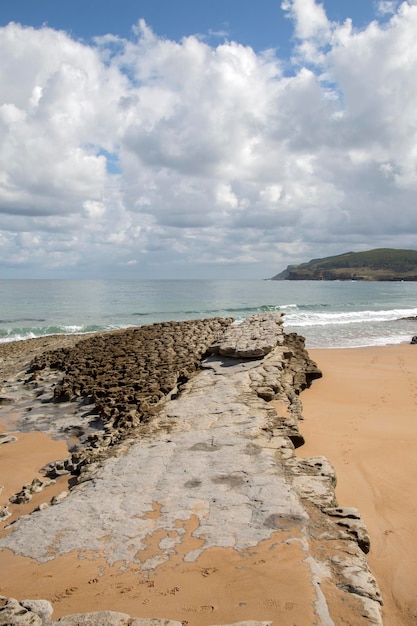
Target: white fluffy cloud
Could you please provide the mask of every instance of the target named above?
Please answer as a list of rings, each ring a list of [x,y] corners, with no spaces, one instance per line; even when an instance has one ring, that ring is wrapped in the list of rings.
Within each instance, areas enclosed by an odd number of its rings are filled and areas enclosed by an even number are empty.
[[[323,5],[312,0],[283,0],[282,5],[282,9],[289,12],[290,16],[295,20],[295,35],[298,39],[303,40],[313,39],[317,38],[326,39],[329,33],[330,27]]]
[[[417,247],[417,214],[413,206],[417,185],[417,38],[417,6],[413,3],[379,2],[379,12],[385,14],[384,24],[373,21],[364,29],[356,31],[348,19],[343,25],[329,21],[322,5],[312,0],[283,0],[282,7],[294,24],[294,55],[291,65],[270,51],[260,54],[233,41],[213,48],[195,36],[176,42],[160,38],[141,20],[129,41],[108,35],[88,45],[49,28],[31,29],[12,23],[0,30],[0,264],[4,275],[101,275],[153,277],[234,275],[259,277],[271,275],[288,262],[354,249],[382,246]]]

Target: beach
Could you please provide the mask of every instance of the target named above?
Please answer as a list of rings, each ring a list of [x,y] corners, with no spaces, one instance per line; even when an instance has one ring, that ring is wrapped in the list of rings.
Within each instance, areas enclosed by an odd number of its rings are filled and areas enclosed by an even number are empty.
[[[260,316],[267,327],[260,341],[252,342],[256,329],[251,324],[248,356],[267,354],[277,345],[278,354],[268,360],[268,371],[262,371],[262,360],[245,359],[243,341],[239,340],[239,360],[228,359],[227,375],[222,372],[224,358],[215,357],[221,346],[215,347],[209,368],[193,378],[189,360],[205,347],[196,348],[197,339],[211,345],[216,336],[224,338],[227,353],[234,353],[233,343],[223,335],[226,322],[212,321],[166,325],[110,334],[82,341],[71,353],[63,352],[60,339],[53,360],[64,354],[66,365],[76,361],[78,375],[84,356],[94,349],[95,361],[112,362],[111,378],[115,386],[117,360],[123,367],[127,357],[121,357],[122,348],[132,357],[136,334],[140,337],[137,355],[151,332],[146,351],[157,341],[165,345],[162,361],[167,372],[170,337],[178,342],[170,372],[188,365],[189,389],[183,400],[168,402],[161,415],[130,436],[120,425],[120,413],[108,432],[118,432],[120,437],[97,474],[90,457],[84,457],[82,469],[92,472],[65,500],[40,512],[57,516],[40,529],[33,511],[68,490],[68,474],[59,475],[28,502],[9,506],[12,516],[4,521],[0,540],[4,542],[15,535],[14,519],[22,530],[32,520],[36,524],[12,550],[4,546],[0,553],[0,569],[9,573],[0,583],[0,593],[5,597],[47,599],[54,607],[54,620],[72,613],[106,610],[127,612],[136,617],[169,618],[191,626],[263,618],[288,626],[296,622],[315,623],[317,587],[307,556],[304,536],[307,517],[276,460],[277,449],[285,449],[292,458],[290,440],[276,444],[264,437],[262,427],[274,412],[248,385],[252,382],[247,372],[256,372],[256,385],[265,390],[266,377],[275,382],[286,361],[284,354],[299,354],[297,380],[290,389],[306,383],[301,371],[316,372],[303,349],[303,343],[293,339],[293,350],[278,348],[283,338],[281,316]],[[46,415],[51,389],[56,386],[56,375],[45,374],[39,360],[32,373],[19,371],[24,362],[25,344],[4,347],[3,358],[15,378],[3,385],[3,398],[15,399],[0,412],[4,429],[17,440],[0,446],[0,475],[4,478],[0,504],[7,505],[10,495],[19,491],[23,483],[46,478],[37,471],[53,459],[66,457],[65,442],[44,433],[12,431],[19,417],[31,416],[31,428],[36,425],[35,413],[48,426]],[[75,413],[76,402],[52,403],[52,413],[58,412],[66,425],[69,411]],[[44,339],[26,344],[29,357],[43,357]],[[131,362],[129,378],[119,382],[125,392],[135,367]],[[69,531],[71,546],[60,544]],[[177,361],[187,346],[184,365]],[[357,600],[347,598],[348,605],[356,607]],[[287,377],[294,374],[288,362]],[[215,380],[231,377],[218,385]],[[243,333],[243,325],[232,332]],[[329,499],[333,497],[329,479]],[[53,349],[54,339],[47,343]]]
[[[349,349],[310,350],[309,354],[323,371],[323,378],[315,381],[302,395],[304,421],[299,425],[307,443],[296,451],[301,456],[324,454],[335,468],[337,477],[336,495],[340,506],[353,506],[359,508],[370,535],[371,545],[368,562],[379,583],[384,601],[383,614],[385,626],[413,626],[417,621],[417,554],[416,531],[417,507],[417,354],[415,345],[402,344],[393,346]]]
[[[417,405],[417,362],[414,345],[399,345],[373,348],[309,350],[309,354],[323,372],[323,377],[301,393],[303,419],[298,425],[306,443],[295,451],[298,458],[325,456],[335,468],[338,482],[336,492],[339,506],[358,508],[370,534],[371,550],[366,559],[380,586],[384,601],[383,614],[385,626],[411,626],[416,620],[416,569],[417,550],[414,545],[416,505],[414,478],[417,470],[415,413]],[[4,548],[0,554],[0,567],[10,575],[0,586],[0,594],[17,597],[46,598],[53,602],[55,618],[77,611],[96,611],[103,608],[143,615],[176,619],[185,624],[231,623],[243,619],[266,619],[281,625],[326,623],[317,619],[316,593],[301,539],[302,531],[296,526],[280,529],[248,550],[237,551],[214,546],[202,553],[196,562],[185,562],[184,555],[201,547],[197,531],[201,521],[198,510],[186,521],[176,520],[176,530],[164,533],[157,529],[141,560],[158,552],[158,546],[173,540],[177,531],[182,533],[182,547],[168,563],[163,563],[149,576],[139,576],[137,564],[107,566],[103,553],[80,559],[76,550],[42,563]],[[0,497],[0,504],[5,504],[8,496],[38,475],[37,470],[49,461],[65,456],[65,443],[40,433],[15,433],[18,441],[0,447],[0,475],[10,477]],[[334,587],[326,595],[333,623],[366,624],[358,615],[354,599],[338,598]],[[64,476],[36,496],[36,500],[16,511],[21,516],[68,487]],[[156,502],[146,516],[155,525],[161,516],[161,508]],[[273,400],[269,405],[282,412],[282,403]],[[13,431],[13,424],[3,422],[3,430]],[[27,585],[28,572],[32,583]],[[240,485],[236,479],[233,488]]]

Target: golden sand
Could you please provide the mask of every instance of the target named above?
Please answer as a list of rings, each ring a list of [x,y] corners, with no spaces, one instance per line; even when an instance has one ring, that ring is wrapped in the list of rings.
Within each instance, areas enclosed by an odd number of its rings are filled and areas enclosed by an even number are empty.
[[[336,495],[341,506],[353,506],[359,508],[371,538],[371,551],[368,557],[370,566],[379,583],[384,601],[384,626],[414,626],[417,622],[417,544],[416,540],[417,518],[417,346],[403,344],[396,346],[354,349],[309,350],[310,355],[323,371],[323,378],[314,382],[311,388],[302,394],[304,420],[299,426],[307,444],[296,452],[301,456],[325,455],[335,467],[338,480]]]

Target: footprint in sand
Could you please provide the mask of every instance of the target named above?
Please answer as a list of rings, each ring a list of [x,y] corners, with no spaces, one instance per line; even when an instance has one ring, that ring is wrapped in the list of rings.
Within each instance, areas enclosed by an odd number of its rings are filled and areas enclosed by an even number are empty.
[[[72,595],[73,595],[74,592],[78,590],[78,587],[71,587],[66,589],[62,592],[58,593],[54,596],[53,600],[58,602]]]
[[[273,599],[264,599],[261,604],[266,607],[272,609],[277,609],[281,608],[281,603],[279,600]]]
[[[205,568],[201,571],[201,575],[204,577],[207,577],[217,572],[218,570],[218,568],[214,567],[207,567],[209,568]]]
[[[182,607],[182,612],[189,613],[210,613],[214,611],[215,607],[211,605],[202,605],[204,606],[196,607]]]

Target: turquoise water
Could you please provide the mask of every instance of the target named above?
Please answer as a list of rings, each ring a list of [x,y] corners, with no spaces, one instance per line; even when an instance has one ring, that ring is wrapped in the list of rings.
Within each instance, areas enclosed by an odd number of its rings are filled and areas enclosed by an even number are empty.
[[[351,347],[393,344],[409,341],[417,331],[417,322],[400,320],[404,317],[417,315],[416,282],[380,283],[312,281],[207,280],[149,281],[138,280],[86,281],[59,280],[0,280],[0,342],[60,333],[66,334],[122,328],[170,320],[181,320],[230,315],[239,321],[254,313],[266,311],[280,311],[285,313],[285,328],[287,332],[294,331],[305,336],[307,347]]]

